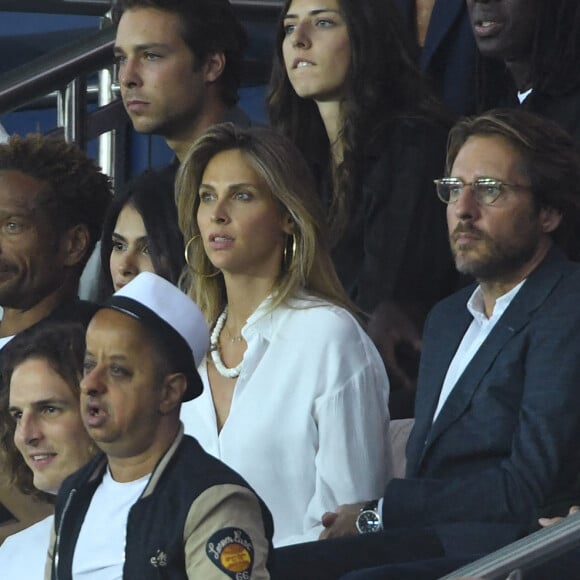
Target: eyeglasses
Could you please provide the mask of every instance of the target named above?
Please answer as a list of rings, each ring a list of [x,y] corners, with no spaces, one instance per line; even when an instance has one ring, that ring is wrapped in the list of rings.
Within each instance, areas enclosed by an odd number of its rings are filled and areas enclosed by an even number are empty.
[[[441,201],[447,204],[453,204],[457,202],[464,188],[469,187],[477,203],[483,205],[491,205],[497,200],[505,188],[520,189],[529,189],[529,186],[506,183],[494,178],[482,177],[470,183],[465,183],[462,179],[454,177],[449,177],[433,180],[436,186],[437,194]]]

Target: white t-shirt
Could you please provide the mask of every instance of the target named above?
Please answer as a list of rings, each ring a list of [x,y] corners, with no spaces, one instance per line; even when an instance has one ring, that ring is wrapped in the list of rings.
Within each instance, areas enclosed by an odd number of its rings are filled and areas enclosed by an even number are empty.
[[[365,501],[382,495],[386,483],[392,476],[392,464],[388,434],[389,421],[388,404],[389,385],[383,362],[373,343],[353,317],[344,309],[316,299],[294,300],[293,308],[282,306],[271,312],[267,311],[268,299],[253,313],[241,332],[247,343],[242,369],[234,391],[229,415],[219,435],[205,360],[199,369],[205,389],[200,397],[182,405],[181,416],[186,433],[195,436],[206,451],[222,460],[245,478],[270,509],[274,520],[274,546],[280,546],[317,539],[322,530],[321,517],[325,511],[335,510],[338,505]]]
[[[50,516],[15,534],[8,537],[0,547],[0,577],[7,580],[43,580],[51,530],[54,523],[54,517]]]
[[[128,483],[121,483],[114,481],[108,468],[101,483],[93,496],[81,528],[75,549],[73,560],[73,578],[78,579],[103,580],[122,580],[125,557],[126,530],[129,511],[145,489],[150,475]]]

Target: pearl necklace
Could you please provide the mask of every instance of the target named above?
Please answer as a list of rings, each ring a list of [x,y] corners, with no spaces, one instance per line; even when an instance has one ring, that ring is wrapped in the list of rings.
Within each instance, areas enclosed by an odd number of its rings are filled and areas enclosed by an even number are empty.
[[[212,360],[218,373],[225,378],[237,378],[241,371],[243,360],[236,366],[231,368],[226,367],[222,361],[220,356],[218,343],[220,334],[227,318],[227,306],[218,318],[210,338],[210,349]]]

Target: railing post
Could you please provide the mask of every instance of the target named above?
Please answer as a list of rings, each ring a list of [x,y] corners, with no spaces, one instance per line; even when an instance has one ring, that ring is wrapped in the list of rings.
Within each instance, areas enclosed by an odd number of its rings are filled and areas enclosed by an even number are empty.
[[[84,148],[86,144],[86,139],[84,122],[86,115],[86,80],[84,76],[79,76],[71,81],[67,86],[65,93],[64,120],[64,134],[66,142],[73,142]]]
[[[57,121],[57,126],[60,128],[64,128],[65,122],[65,89],[60,89],[56,91],[56,97],[57,101],[56,105]]]
[[[103,172],[110,176],[114,184],[116,180],[116,156],[119,152],[116,150],[117,138],[117,129],[101,134],[98,139],[98,160]],[[111,103],[114,99],[112,87],[114,79],[113,76],[113,67],[111,66],[99,71],[98,92],[98,106],[102,107]],[[100,29],[111,25],[111,10],[107,14],[100,19]]]
[[[116,128],[111,131],[101,134],[98,139],[98,162],[104,173],[108,174],[114,181],[115,177],[115,158],[116,152],[115,148]],[[100,108],[112,102],[113,98],[111,87],[112,85],[112,72],[110,68],[99,70],[99,81],[98,104]]]

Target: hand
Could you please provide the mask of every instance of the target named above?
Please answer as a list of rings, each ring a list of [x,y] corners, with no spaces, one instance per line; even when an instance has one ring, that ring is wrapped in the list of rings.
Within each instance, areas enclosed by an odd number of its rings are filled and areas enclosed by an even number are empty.
[[[414,390],[415,386],[415,376],[417,363],[421,348],[421,338],[418,326],[401,306],[391,302],[383,302],[375,310],[371,316],[367,328],[367,332],[377,347],[385,363],[391,384],[392,389],[398,387]]]
[[[366,503],[366,502],[355,504],[348,504],[339,506],[335,512],[326,512],[322,517],[322,523],[325,528],[320,535],[319,539],[326,539],[352,535],[356,535],[358,532],[356,526],[356,521],[361,509]]]
[[[538,521],[542,527],[546,527],[554,524],[563,519],[562,517],[547,518],[543,517],[545,518],[540,518]],[[567,515],[571,515],[580,511],[580,506],[571,506],[569,510],[569,514]]]

